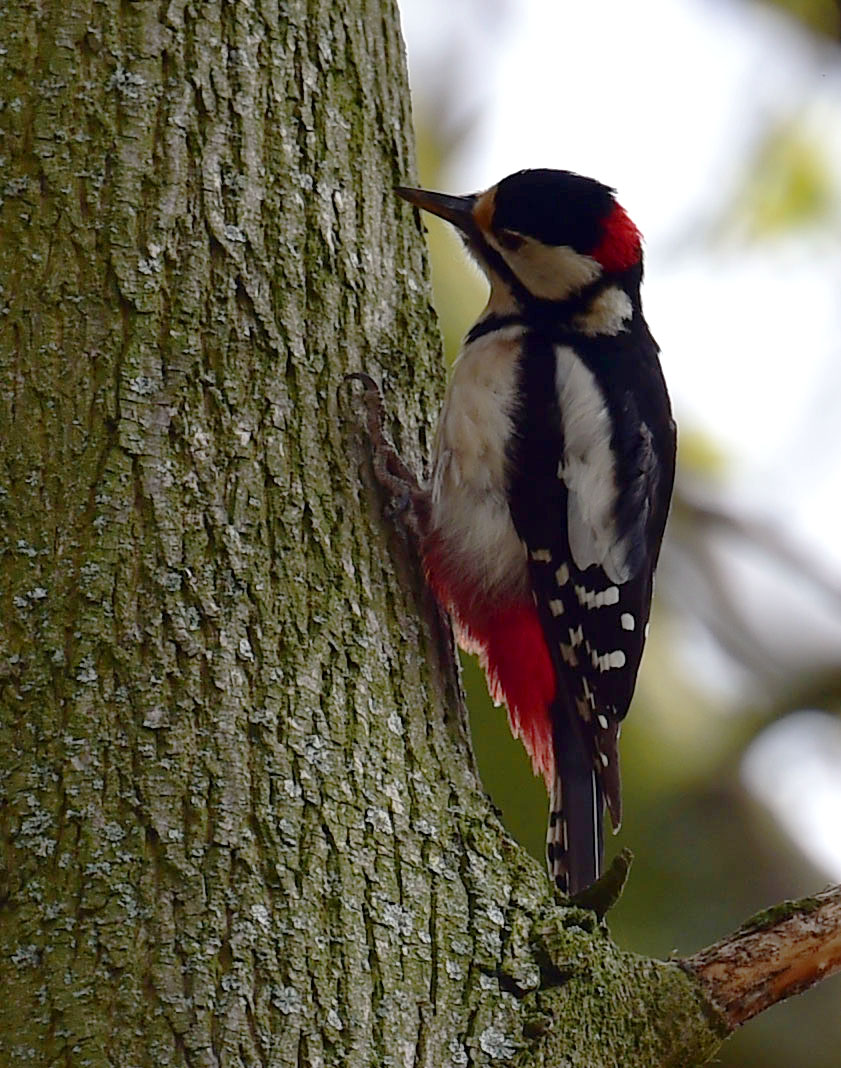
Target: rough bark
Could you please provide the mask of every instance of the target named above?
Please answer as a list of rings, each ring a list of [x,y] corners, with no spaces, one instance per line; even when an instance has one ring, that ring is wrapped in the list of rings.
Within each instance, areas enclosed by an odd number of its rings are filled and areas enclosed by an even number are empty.
[[[99,1065],[616,1065],[689,1065],[714,1052],[726,1027],[679,965],[642,960],[616,950],[588,912],[559,907],[540,868],[507,839],[476,778],[449,656],[410,554],[382,520],[357,422],[339,403],[343,374],[363,368],[382,382],[403,455],[418,463],[442,383],[419,230],[390,187],[413,176],[407,87],[394,0],[332,2],[47,0],[0,7],[2,156],[0,291],[0,608],[0,832],[3,848],[0,927],[0,1063]]]

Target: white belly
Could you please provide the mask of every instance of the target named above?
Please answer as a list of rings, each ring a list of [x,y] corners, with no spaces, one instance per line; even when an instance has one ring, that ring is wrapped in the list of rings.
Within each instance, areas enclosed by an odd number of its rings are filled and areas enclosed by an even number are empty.
[[[456,361],[437,430],[433,458],[432,491],[432,525],[450,560],[465,580],[490,594],[525,596],[530,588],[525,550],[512,522],[506,495],[506,449],[513,427],[512,415],[517,396],[519,343],[523,328],[514,326],[485,336],[468,346]]]

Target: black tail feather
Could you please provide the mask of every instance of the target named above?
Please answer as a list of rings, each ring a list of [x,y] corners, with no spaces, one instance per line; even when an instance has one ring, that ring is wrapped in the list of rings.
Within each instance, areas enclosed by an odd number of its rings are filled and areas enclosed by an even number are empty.
[[[547,835],[547,857],[550,875],[558,888],[573,895],[591,884],[600,876],[603,856],[603,821],[604,799],[602,789],[594,767],[592,753],[583,740],[581,727],[567,710],[558,710],[555,720],[555,776],[550,797],[549,825]]]

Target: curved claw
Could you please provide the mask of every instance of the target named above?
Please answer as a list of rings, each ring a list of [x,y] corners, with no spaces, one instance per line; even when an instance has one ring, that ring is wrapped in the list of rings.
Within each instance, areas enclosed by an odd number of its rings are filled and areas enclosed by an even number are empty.
[[[373,378],[364,372],[352,372],[344,376],[344,383],[359,381],[364,388],[362,398],[365,404],[368,435],[372,446],[374,474],[380,484],[393,499],[386,511],[387,518],[401,516],[406,524],[420,537],[424,519],[426,496],[413,472],[408,468],[384,433],[385,411],[379,387]]]
[[[385,414],[381,393],[379,387],[373,378],[364,372],[353,372],[344,376],[344,384],[355,381],[360,382],[364,388],[364,392],[362,396],[366,408],[368,433],[376,449],[385,447],[397,460],[405,473],[409,473],[402,463],[393,447],[384,437],[383,427]]]
[[[378,386],[371,376],[364,372],[353,372],[345,374],[343,381],[346,383],[350,381],[361,381],[366,388],[379,392]]]

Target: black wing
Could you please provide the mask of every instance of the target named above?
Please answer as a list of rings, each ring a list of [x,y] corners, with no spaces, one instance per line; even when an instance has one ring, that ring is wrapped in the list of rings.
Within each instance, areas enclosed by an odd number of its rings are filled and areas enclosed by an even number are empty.
[[[509,489],[512,518],[528,552],[533,591],[544,631],[568,708],[554,713],[560,723],[574,710],[616,826],[621,818],[617,746],[618,726],[630,705],[647,632],[653,577],[673,480],[674,438],[668,401],[653,342],[645,329],[641,335],[612,339],[614,361],[606,374],[596,373],[585,348],[560,346],[535,335],[528,339],[524,350]],[[598,352],[603,358],[610,343],[599,340]]]

